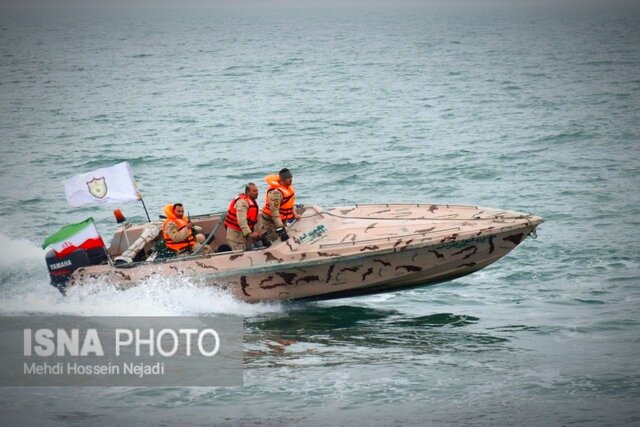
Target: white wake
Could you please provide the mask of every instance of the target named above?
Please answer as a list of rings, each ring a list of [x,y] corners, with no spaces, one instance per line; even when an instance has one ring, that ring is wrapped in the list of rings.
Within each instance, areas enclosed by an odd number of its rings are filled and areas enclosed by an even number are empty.
[[[0,259],[0,315],[61,314],[91,316],[181,316],[216,314],[232,314],[249,317],[272,312],[280,312],[284,310],[282,304],[276,303],[249,304],[238,300],[220,289],[195,284],[187,278],[153,278],[125,291],[96,282],[70,289],[66,296],[50,285],[45,259],[45,252],[27,239],[14,240],[0,233],[0,247],[6,248]]]

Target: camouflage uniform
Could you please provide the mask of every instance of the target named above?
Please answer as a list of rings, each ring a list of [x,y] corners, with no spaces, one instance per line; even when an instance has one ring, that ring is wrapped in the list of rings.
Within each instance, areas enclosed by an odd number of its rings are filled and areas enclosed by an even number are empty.
[[[176,243],[179,243],[187,240],[192,233],[192,231],[186,227],[179,229],[177,224],[171,221],[169,221],[164,228],[164,231],[170,236],[172,241]],[[189,253],[194,252],[199,248],[206,239],[203,234],[197,234],[195,237],[196,243],[188,250],[182,251],[180,254],[188,255]],[[211,252],[211,249],[208,245],[204,245],[204,248],[198,253],[205,254]]]
[[[237,216],[237,220],[238,224],[242,230],[242,233],[227,226],[226,238],[227,242],[232,249],[233,250],[246,250],[251,241],[248,236],[252,231],[249,226],[247,220],[247,216],[249,205],[247,201],[242,199],[238,199],[235,205]]]
[[[258,225],[260,233],[262,234],[269,233],[265,236],[271,240],[275,240],[278,236],[274,229],[285,226],[284,225],[280,217],[279,211],[281,202],[283,198],[283,194],[277,190],[273,190],[269,192],[269,200],[270,202],[269,207],[273,216],[269,217],[262,210],[259,217],[260,220]]]

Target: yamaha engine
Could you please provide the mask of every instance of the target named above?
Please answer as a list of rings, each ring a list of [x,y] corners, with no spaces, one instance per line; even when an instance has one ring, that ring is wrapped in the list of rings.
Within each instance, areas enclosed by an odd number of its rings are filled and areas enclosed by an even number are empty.
[[[78,249],[71,253],[63,257],[57,257],[53,250],[48,251],[46,255],[46,262],[48,267],[50,278],[50,284],[55,287],[64,294],[66,284],[74,270],[79,269],[77,268],[100,264],[108,258],[103,247],[85,250],[83,249]]]

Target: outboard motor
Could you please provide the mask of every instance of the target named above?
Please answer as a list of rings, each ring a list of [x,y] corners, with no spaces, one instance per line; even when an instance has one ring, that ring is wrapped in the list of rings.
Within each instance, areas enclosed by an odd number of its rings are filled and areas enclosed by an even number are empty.
[[[86,250],[84,249],[78,249],[71,253],[63,257],[57,257],[53,250],[48,251],[45,257],[49,272],[51,285],[57,288],[60,292],[64,294],[65,287],[72,273],[78,268],[83,267],[100,264],[108,258],[104,248],[100,247]]]

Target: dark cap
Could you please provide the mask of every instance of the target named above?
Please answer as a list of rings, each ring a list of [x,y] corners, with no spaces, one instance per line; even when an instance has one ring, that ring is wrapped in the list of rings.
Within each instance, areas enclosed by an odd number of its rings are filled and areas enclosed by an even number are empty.
[[[293,175],[292,174],[290,170],[286,168],[284,168],[279,171],[279,178],[281,179],[285,179],[292,178]]]

